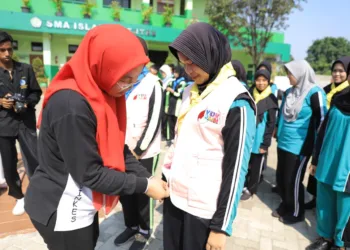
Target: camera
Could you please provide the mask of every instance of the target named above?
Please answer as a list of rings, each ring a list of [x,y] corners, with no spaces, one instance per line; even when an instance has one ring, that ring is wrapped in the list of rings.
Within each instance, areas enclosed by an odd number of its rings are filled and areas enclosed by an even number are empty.
[[[7,96],[6,99],[10,99],[14,101],[15,103],[14,107],[16,112],[17,113],[21,113],[25,112],[26,108],[25,106],[26,102],[26,101],[25,97],[21,94],[19,93],[15,93],[15,94],[11,96]]]

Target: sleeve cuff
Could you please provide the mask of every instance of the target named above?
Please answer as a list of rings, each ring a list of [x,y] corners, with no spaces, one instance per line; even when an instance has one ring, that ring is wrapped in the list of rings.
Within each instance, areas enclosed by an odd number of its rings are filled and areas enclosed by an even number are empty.
[[[318,162],[318,160],[314,157],[312,157],[312,159],[311,164],[315,166],[317,166]]]
[[[140,194],[147,192],[148,188],[148,179],[143,177],[137,177],[136,182],[136,184],[135,193]]]
[[[232,235],[228,234],[226,231],[220,230],[222,229],[216,226],[212,225],[211,224],[210,229],[215,232],[224,234],[229,237]]]
[[[137,156],[141,156],[144,152],[145,151],[141,150],[139,146],[136,146],[133,151],[136,155],[137,153]]]

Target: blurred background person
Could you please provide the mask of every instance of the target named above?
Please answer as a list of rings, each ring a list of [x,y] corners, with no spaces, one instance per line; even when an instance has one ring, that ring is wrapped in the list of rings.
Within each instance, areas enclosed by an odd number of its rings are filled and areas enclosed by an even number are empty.
[[[159,78],[148,71],[145,65],[134,86],[126,93],[127,117],[126,143],[135,157],[147,170],[150,174],[154,175],[158,164],[159,156],[161,149],[161,130],[160,125],[163,106],[162,90]],[[148,242],[153,227],[154,201],[144,194],[135,194],[119,197],[123,208],[124,220],[126,229],[115,238],[114,244],[118,246],[122,245],[130,240],[134,240],[129,249],[132,250],[142,249]],[[148,56],[148,50],[146,42],[141,37],[139,39],[144,48],[146,56]]]
[[[347,69],[350,63],[350,56],[345,56],[336,60],[332,65],[331,69],[332,79],[332,83],[323,88],[327,96],[327,108],[329,109],[335,97],[339,95],[344,94],[350,91],[350,86],[349,86]],[[316,205],[317,185],[317,181],[313,175],[309,175],[307,190],[313,197],[309,202],[305,204],[305,209],[313,209]]]
[[[181,105],[182,101],[182,95],[185,88],[187,84],[186,82],[185,73],[183,67],[177,66],[174,70],[174,75],[175,81],[169,82],[168,86],[165,91],[165,114],[166,138],[167,146],[170,146],[175,135],[175,127],[180,110]]]
[[[350,146],[350,91],[337,94],[333,99],[331,107],[320,129],[317,140],[311,167],[311,173],[317,180],[316,216],[317,222],[317,233],[321,237],[308,246],[305,250],[323,250],[327,249],[336,250],[344,250],[350,246],[350,182],[349,178],[350,174],[350,156],[349,152]],[[334,77],[335,82],[341,82],[340,77]],[[347,70],[347,76],[350,72],[350,66]],[[333,71],[338,67],[333,64]],[[340,71],[342,67],[337,68]]]
[[[280,221],[286,224],[293,224],[304,220],[305,213],[304,202],[304,190],[302,182],[304,178],[306,167],[312,153],[318,129],[322,122],[327,111],[326,102],[326,96],[323,90],[317,86],[315,78],[315,72],[306,60],[299,60],[285,64],[285,68],[292,87],[287,90],[280,109],[277,127],[277,142],[278,162],[276,175],[279,194],[282,200],[279,206],[272,214],[274,217],[278,217]]]
[[[236,73],[236,77],[247,89],[248,87],[247,80],[247,76],[246,71],[243,65],[240,61],[236,60],[232,60],[231,63]]]
[[[264,163],[264,159],[267,151],[271,144],[272,135],[275,127],[276,120],[276,116],[278,108],[277,98],[273,95],[270,84],[270,73],[266,70],[258,70],[255,74],[255,85],[249,90],[254,99],[257,107],[257,128],[249,164],[249,171],[247,176],[246,185],[243,191],[241,199],[246,200],[256,194],[260,180]]]

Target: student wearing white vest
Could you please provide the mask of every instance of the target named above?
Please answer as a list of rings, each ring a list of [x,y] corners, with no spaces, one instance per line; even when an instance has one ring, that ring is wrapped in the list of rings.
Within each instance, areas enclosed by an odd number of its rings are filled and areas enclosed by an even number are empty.
[[[196,23],[189,26],[169,47],[174,56],[183,64],[186,72],[196,82],[184,90],[183,101],[177,123],[175,140],[166,157],[163,167],[163,173],[169,185],[171,196],[164,201],[163,228],[164,249],[169,250],[215,250],[225,249],[226,238],[232,234],[232,222],[236,216],[238,203],[243,188],[256,128],[256,108],[253,100],[247,90],[237,79],[231,63],[231,50],[228,40],[224,35],[207,23]]]
[[[163,103],[162,96],[162,89],[160,79],[153,75],[145,66],[136,83],[131,90],[126,93],[127,117],[126,143],[134,155],[147,170],[153,175],[157,166],[159,157],[161,142],[161,133],[160,126]],[[128,196],[123,196],[120,198],[123,208],[124,218],[127,229],[115,238],[115,245],[119,246],[132,239],[135,239],[129,249],[134,250],[143,249],[149,238],[151,230],[153,226],[153,201],[147,196],[143,194],[135,194]],[[144,47],[146,55],[148,55],[147,45],[143,39],[139,38]]]

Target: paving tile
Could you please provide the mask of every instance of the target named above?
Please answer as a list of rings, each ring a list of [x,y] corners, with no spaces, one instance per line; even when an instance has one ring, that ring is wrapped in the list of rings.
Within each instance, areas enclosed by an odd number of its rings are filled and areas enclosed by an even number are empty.
[[[260,248],[258,249],[263,250],[272,250],[272,240],[269,238],[265,237],[261,237],[260,242]]]
[[[274,183],[276,161],[274,148],[269,153],[268,165],[272,168],[267,168],[264,173],[264,182],[260,185],[258,193],[252,199],[239,203],[237,216],[233,224],[233,232],[232,237],[227,238],[226,250],[250,250],[254,249],[267,250],[304,250],[307,245],[317,237],[316,228],[315,211],[306,211],[306,218],[305,222],[294,224],[296,225],[286,226],[271,216],[272,210],[278,206],[280,202],[279,198],[276,194],[272,194],[270,183]],[[12,208],[15,202],[4,194],[0,196],[0,249],[19,250],[17,249],[34,250],[46,250],[46,246],[41,237],[37,232],[33,233],[33,228],[27,216],[10,218]],[[100,225],[100,237],[96,246],[96,250],[109,250],[114,249],[127,250],[133,242],[130,242],[117,248],[114,245],[114,237],[125,229],[123,214],[120,203],[111,214],[105,216],[103,212],[99,213]],[[151,240],[144,250],[164,250],[163,245],[163,234],[162,203],[157,202],[154,214],[154,227]],[[4,225],[11,223],[15,225],[10,231],[5,229]],[[161,172],[160,168],[158,168],[156,175],[160,176]],[[4,237],[14,233],[18,233],[7,237]],[[17,234],[21,231],[26,234]],[[5,215],[7,219],[1,220]]]

